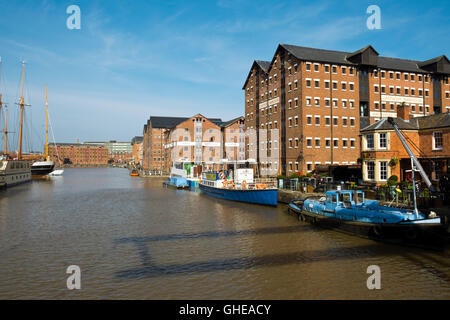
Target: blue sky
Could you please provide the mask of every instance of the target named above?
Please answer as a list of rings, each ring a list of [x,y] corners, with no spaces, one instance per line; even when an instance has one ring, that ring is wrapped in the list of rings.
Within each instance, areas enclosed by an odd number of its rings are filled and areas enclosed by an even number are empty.
[[[28,117],[32,120],[30,136],[38,136],[44,129],[44,84],[49,86],[49,105],[56,140],[62,142],[97,140],[130,140],[133,136],[142,134],[143,125],[150,115],[189,116],[198,113],[227,120],[244,114],[244,95],[241,88],[254,59],[270,60],[278,44],[282,43],[336,50],[353,51],[370,44],[383,56],[423,60],[444,54],[450,57],[450,1],[256,1],[234,0],[202,1],[142,1],[134,0],[76,1],[0,0],[0,55],[3,61],[1,89],[12,113],[16,107],[13,103],[17,99],[21,60],[26,60],[26,101],[32,105]],[[74,3],[81,8],[81,30],[68,30],[66,8]],[[375,4],[381,8],[381,30],[367,30],[367,6]]]

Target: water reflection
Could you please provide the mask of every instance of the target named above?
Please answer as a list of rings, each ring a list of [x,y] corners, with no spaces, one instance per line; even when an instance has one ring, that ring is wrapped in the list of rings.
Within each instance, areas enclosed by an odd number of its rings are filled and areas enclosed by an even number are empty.
[[[319,228],[299,221],[293,216],[288,215],[285,206],[274,208],[220,200],[199,193],[162,188],[162,179],[131,178],[126,169],[67,169],[62,177],[45,181],[37,181],[0,192],[0,299],[36,298],[63,299],[135,298],[156,299],[180,298],[185,299],[217,299],[388,298],[449,298],[450,280],[449,252],[430,252],[418,249],[387,245]],[[373,263],[381,266],[383,292],[368,291],[365,285],[367,279],[366,268]],[[67,265],[78,264],[82,271],[82,290],[76,292],[67,290],[65,286]]]

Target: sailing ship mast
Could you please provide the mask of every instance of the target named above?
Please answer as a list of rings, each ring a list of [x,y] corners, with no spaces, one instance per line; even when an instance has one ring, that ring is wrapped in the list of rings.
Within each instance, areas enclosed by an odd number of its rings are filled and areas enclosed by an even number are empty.
[[[22,150],[23,122],[24,103],[23,92],[24,72],[24,67],[25,63],[23,60],[22,64],[22,68],[21,85],[21,96],[19,106],[20,104],[20,126],[19,143],[19,147],[18,160],[21,160],[22,158]]]
[[[7,158],[8,151],[7,150],[8,133],[7,124],[7,104],[4,104],[2,101],[2,95],[0,92],[0,113],[1,115],[2,106],[6,107],[5,108],[5,130],[4,128],[5,142],[4,154]],[[1,56],[0,58],[0,83],[1,81],[1,67],[2,63]]]
[[[48,108],[47,91],[47,85],[45,85],[45,97],[46,115],[46,138],[45,151],[46,161],[49,161],[49,152],[48,135]]]

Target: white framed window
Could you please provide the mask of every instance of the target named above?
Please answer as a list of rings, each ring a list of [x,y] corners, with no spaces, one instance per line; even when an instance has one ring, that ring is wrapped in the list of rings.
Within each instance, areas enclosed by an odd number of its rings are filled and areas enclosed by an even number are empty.
[[[387,133],[383,132],[385,133],[379,133],[379,148],[382,149],[386,149],[387,147]]]
[[[384,181],[387,180],[388,172],[388,162],[386,161],[381,161],[379,162],[380,166],[379,174],[380,176],[380,181]]]
[[[374,149],[374,135],[372,134],[367,134],[366,136],[365,134],[366,142],[366,148],[369,149]]]
[[[366,168],[367,180],[375,180],[375,162],[371,161],[367,161],[366,164]]]
[[[306,65],[306,71],[311,71],[311,62],[306,62],[305,67]]]
[[[437,131],[433,132],[433,150],[442,150],[443,148],[443,139],[442,132],[440,131]]]
[[[315,97],[314,100],[316,108],[317,107],[321,106],[320,105],[320,98],[319,97]]]

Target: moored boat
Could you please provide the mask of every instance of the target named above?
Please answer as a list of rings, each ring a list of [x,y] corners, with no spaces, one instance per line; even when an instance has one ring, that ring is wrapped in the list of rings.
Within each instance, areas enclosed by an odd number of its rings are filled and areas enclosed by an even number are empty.
[[[0,186],[6,187],[10,187],[31,181],[30,161],[25,160],[0,160]]]
[[[40,175],[44,176],[49,174],[49,173],[53,172],[55,165],[56,164],[52,161],[36,161],[38,162],[34,162],[31,166],[31,173],[33,176]]]
[[[413,242],[420,241],[427,237],[437,236],[444,228],[440,218],[433,211],[428,214],[415,210],[400,209],[398,208],[379,205],[378,200],[366,200],[363,191],[343,190],[327,191],[324,197],[311,197],[304,199],[297,199],[292,201],[289,205],[288,210],[297,214],[300,220],[307,221],[323,226],[330,227],[376,239],[401,239]]]
[[[203,172],[201,181],[199,183],[199,187],[202,192],[211,196],[223,199],[249,203],[273,206],[277,206],[278,198],[278,190],[276,186],[276,180],[269,178],[261,178],[257,179],[253,178],[253,169],[243,168],[235,169],[234,176],[232,173],[228,175],[223,171],[215,172]]]
[[[134,169],[132,171],[131,169],[130,176],[135,177],[139,176],[139,174],[138,170]]]

